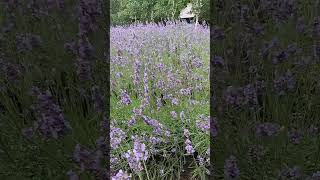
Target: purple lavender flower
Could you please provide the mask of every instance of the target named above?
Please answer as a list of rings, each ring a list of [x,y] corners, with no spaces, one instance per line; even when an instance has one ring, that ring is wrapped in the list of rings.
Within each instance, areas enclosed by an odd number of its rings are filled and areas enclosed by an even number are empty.
[[[86,59],[90,59],[94,57],[94,49],[90,42],[89,43],[89,39],[85,37],[83,37],[78,39],[77,43],[73,49],[75,48],[76,52],[76,55],[81,58]]]
[[[178,116],[176,112],[175,111],[171,111],[170,114],[172,117],[172,118],[176,119]]]
[[[290,142],[294,144],[295,145],[299,144],[301,141],[303,137],[303,135],[301,131],[297,129],[292,129],[288,132],[288,136],[290,140]]]
[[[133,171],[138,172],[142,171],[144,169],[141,163],[141,161],[137,161],[135,158],[134,153],[130,150],[128,150],[128,152],[124,154],[124,156],[127,160],[130,167]]]
[[[210,125],[210,121],[206,120],[208,121],[200,120],[202,121],[197,121],[196,125],[197,127],[198,128],[202,131],[206,133],[209,133]]]
[[[291,17],[297,13],[297,4],[295,0],[282,0],[284,1],[280,1],[274,4],[276,6],[272,7],[274,8],[273,14],[274,18],[276,21],[281,23],[286,21]]]
[[[193,94],[192,93],[192,88],[190,87],[188,88],[184,88],[180,89],[180,94],[186,96]]]
[[[300,178],[301,178],[302,174],[301,175],[301,171],[299,167],[295,166],[296,167],[286,169],[281,172],[280,174],[280,178],[284,180],[296,180]]]
[[[277,77],[274,81],[274,86],[279,95],[284,95],[287,91],[291,91],[296,87],[296,83],[297,83],[295,78],[290,71],[287,71],[285,75]]]
[[[127,95],[127,91],[123,90],[121,90],[121,103],[125,105],[127,105],[131,104],[132,101],[131,100],[128,94]]]
[[[4,70],[6,74],[7,79],[12,82],[14,82],[20,79],[22,74],[21,72],[21,68],[17,65],[10,63],[6,63],[8,64],[4,65]]]
[[[121,143],[123,139],[124,140],[125,139],[126,135],[120,128],[112,127],[111,125],[110,134],[110,145],[112,149],[117,149]]]
[[[199,155],[197,157],[199,165],[202,166],[204,166],[205,165],[204,158]]]
[[[225,178],[230,179],[235,179],[239,178],[240,174],[240,171],[237,165],[237,162],[235,157],[234,156],[230,156],[225,162],[224,170]]]
[[[75,56],[76,54],[76,60],[77,76],[78,74],[80,80],[82,81],[86,81],[91,79],[91,59],[95,58],[94,57],[94,52],[93,47],[90,43],[87,37],[81,37],[76,41],[70,42],[65,44],[65,46],[66,50],[72,52]]]
[[[212,63],[213,61],[213,65],[219,66],[222,67],[224,66],[224,59],[220,56],[214,56],[213,59]]]
[[[247,86],[241,87],[236,88],[236,87],[229,86],[224,93],[224,99],[226,103],[236,108],[240,108],[241,106],[248,105],[249,107],[253,107],[257,105],[258,105],[258,87],[255,86],[257,85],[252,84],[248,84]]]
[[[286,51],[278,51],[274,56],[272,62],[273,60],[273,64],[279,64],[287,60],[289,55]]]
[[[266,123],[261,123],[256,126],[256,134],[259,136],[273,136],[277,134],[280,129],[280,126],[277,124],[269,122],[264,122]]]
[[[217,26],[213,26],[212,29],[212,33],[211,33],[213,40],[223,40],[225,38],[225,34],[222,28],[221,28]]]
[[[133,75],[134,79],[133,82],[136,88],[139,88],[140,81],[141,81],[140,77],[141,61],[137,60],[134,62],[134,67],[133,65],[134,71],[134,77]]]
[[[173,105],[178,105],[179,101],[177,98],[173,98],[172,97],[171,102]]]
[[[160,89],[164,89],[165,85],[165,82],[163,80],[159,80],[156,85],[156,87]]]
[[[250,106],[254,106],[258,104],[257,91],[255,86],[251,84],[249,84],[243,87],[243,93],[245,100],[246,104],[248,104]]]
[[[188,129],[184,129],[184,135],[187,139],[188,137],[189,139],[190,133]]]
[[[115,35],[112,40],[115,51],[111,51],[112,65],[112,73],[114,76],[118,72],[123,70],[128,71],[132,76],[127,77],[124,75],[121,79],[132,80],[129,84],[130,94],[135,95],[142,103],[133,109],[133,115],[136,120],[141,120],[153,129],[153,134],[142,138],[139,138],[140,142],[150,145],[149,152],[156,156],[164,155],[169,156],[178,153],[178,137],[168,138],[171,132],[162,124],[163,120],[152,118],[144,115],[152,115],[162,108],[169,109],[173,105],[178,105],[182,102],[176,102],[183,100],[194,104],[205,106],[209,104],[199,100],[198,95],[199,93],[195,87],[199,87],[198,90],[202,92],[209,87],[206,85],[207,79],[205,72],[209,72],[209,67],[203,67],[202,55],[195,51],[193,51],[194,47],[193,43],[188,43],[187,47],[183,47],[183,43],[178,42],[168,33],[167,39],[163,40],[160,33],[154,36],[157,40],[153,42],[143,35],[151,30],[143,26],[137,26],[139,32],[135,31],[128,32],[127,28],[119,27],[115,27]],[[124,154],[124,158],[120,159],[114,169],[119,170],[119,165],[123,164],[124,159],[132,172],[136,174],[143,170],[143,161],[139,161],[132,148]],[[181,149],[186,153],[193,154],[197,150],[193,147],[190,136]],[[187,118],[181,110],[174,112],[170,112],[176,109],[172,109],[167,112],[177,118],[179,112],[181,112],[180,118],[184,120]],[[166,66],[167,55],[165,51],[172,51],[168,58],[172,58],[176,66]],[[163,151],[160,147],[164,143],[169,143],[174,140],[173,146]],[[188,42],[193,42],[202,43],[200,38],[191,38],[188,36],[185,40]],[[113,89],[124,88],[119,80]],[[200,161],[206,166],[206,156],[201,155]],[[203,122],[201,128],[208,129],[210,124]],[[121,38],[125,43],[117,41],[120,35],[129,39]],[[155,51],[148,51],[145,47],[155,48]],[[192,73],[194,68],[197,68],[197,74]],[[182,51],[187,52],[186,55],[180,56]],[[129,31],[134,27],[128,26]],[[136,153],[139,158],[143,155]],[[209,47],[204,51],[209,52]],[[147,149],[147,147],[143,147],[139,149]],[[178,33],[173,36],[178,36]],[[183,71],[180,71],[182,67]],[[170,153],[171,149],[173,153]]]
[[[195,68],[199,68],[203,66],[203,64],[201,60],[202,59],[200,59],[197,57],[193,59],[191,63],[193,67],[194,65]]]
[[[79,22],[79,35],[82,36],[86,36],[90,33],[95,31],[98,27],[97,26],[97,19],[102,13],[101,5],[101,1],[97,0],[80,0],[79,7],[79,16],[78,14]]]
[[[313,173],[311,179],[312,180],[320,180],[320,171],[316,171],[318,172]]]
[[[139,140],[135,140],[134,145],[133,152],[135,157],[137,161],[146,161],[148,159],[149,155],[148,150],[147,152],[145,144],[140,142]]]
[[[33,95],[37,97],[37,103],[35,107],[36,112],[38,116],[33,128],[34,130],[38,130],[42,136],[43,135],[47,139],[51,137],[56,138],[63,136],[71,128],[67,121],[65,120],[61,110],[59,106],[55,104],[54,100],[50,92],[46,91],[45,93],[40,91],[41,90],[37,88],[33,88],[32,91]]]
[[[149,153],[146,149],[146,148],[145,144],[141,143],[138,139],[135,139],[134,143],[134,147],[132,150],[128,150],[127,153],[124,154],[124,156],[127,160],[131,169],[138,172],[143,170],[144,169],[141,163],[142,161],[146,161],[149,157]]]
[[[158,62],[157,67],[160,72],[164,70],[165,65],[163,63],[159,63]]]
[[[210,123],[210,127],[211,135],[215,138],[217,136],[218,132],[218,126],[217,119],[214,117],[213,116]]]
[[[162,140],[161,138],[154,137],[150,137],[149,142],[150,142],[155,145],[163,141]]]
[[[114,168],[120,161],[121,160],[112,153],[110,155],[110,164],[111,168]]]
[[[120,169],[115,176],[112,177],[112,180],[130,180],[131,179],[131,175],[128,175],[127,173]]]
[[[149,62],[145,65],[144,76],[144,80],[143,78],[144,84],[144,99],[143,103],[145,106],[149,105],[150,98],[149,91],[149,78],[148,76],[149,70],[148,68]]]
[[[142,114],[142,109],[140,108],[136,108],[134,107],[132,111],[134,114],[134,116],[141,116]]]
[[[128,125],[131,126],[135,124],[136,124],[136,120],[134,116],[132,117],[131,118],[128,122]]]
[[[158,135],[166,134],[164,135],[169,136],[170,136],[170,132],[164,129],[164,126],[156,120],[152,119],[150,119],[150,118],[146,116],[142,116],[142,118],[146,124],[152,127],[153,127],[154,131],[153,132]]]
[[[231,104],[230,105],[238,107],[244,105],[245,103],[241,88],[237,88],[230,86],[226,89],[226,90],[224,94],[224,98],[227,104]]]
[[[77,144],[75,148],[74,154],[73,157],[74,161],[82,171],[88,170],[89,172],[96,173],[100,168],[100,161],[101,155],[97,152],[95,152],[82,146],[79,144]]]
[[[187,152],[188,155],[190,155],[194,153],[195,151],[192,145],[192,142],[188,139],[186,139],[185,143],[186,147],[185,148]]]
[[[38,47],[39,47],[42,42],[40,37],[39,35],[29,34],[21,34],[17,36],[17,50],[20,52],[25,52],[33,50],[33,48]]]

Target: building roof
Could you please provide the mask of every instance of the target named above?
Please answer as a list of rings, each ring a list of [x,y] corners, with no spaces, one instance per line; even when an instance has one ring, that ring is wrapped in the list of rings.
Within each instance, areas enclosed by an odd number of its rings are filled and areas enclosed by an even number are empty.
[[[180,12],[179,18],[192,18],[196,16],[192,13],[192,4],[190,3],[188,3],[186,8],[182,9]]]

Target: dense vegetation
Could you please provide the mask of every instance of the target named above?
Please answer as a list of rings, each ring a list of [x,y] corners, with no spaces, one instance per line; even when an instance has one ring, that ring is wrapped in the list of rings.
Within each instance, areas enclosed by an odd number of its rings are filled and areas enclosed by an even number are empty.
[[[264,0],[220,1],[213,1],[212,19],[213,23],[211,37],[211,62],[213,72],[211,81],[213,85],[214,94],[211,106],[214,110],[211,116],[217,118],[218,126],[218,135],[213,142],[213,162],[216,179],[257,179],[262,180],[281,179],[285,180],[294,179],[319,179],[320,175],[320,135],[319,113],[320,101],[320,80],[319,76],[320,70],[320,26],[319,1],[309,0]]]
[[[113,175],[124,176],[123,172],[131,175],[133,179],[147,180],[156,179],[189,179],[193,178],[204,180],[208,178],[210,164],[209,133],[209,68],[209,28],[200,26],[196,31],[191,24],[167,22],[167,26],[159,26],[155,24],[139,25],[111,28],[111,134],[111,170]]]
[[[0,171],[0,179],[6,180],[43,179],[67,179],[68,175],[73,179],[78,176],[82,179],[105,179],[109,176],[107,163],[108,157],[106,150],[101,147],[108,144],[107,127],[101,125],[108,112],[108,101],[103,102],[103,98],[108,92],[109,74],[107,56],[108,52],[107,45],[107,30],[106,19],[104,15],[107,11],[103,1],[96,0],[64,1],[10,1],[1,1],[0,11],[1,15],[0,38]],[[99,144],[96,144],[96,139],[100,139]]]
[[[194,4],[195,12],[199,6],[200,12],[199,19],[208,21],[210,16],[210,9],[209,0],[160,0],[154,1],[156,0],[111,0],[111,18],[112,24],[116,25],[120,25],[129,24],[138,21],[145,23],[146,22],[158,22],[168,20],[178,19],[181,10],[186,7],[188,2],[192,2]]]
[[[197,30],[191,25],[167,21],[166,26],[146,22],[157,22],[167,19],[176,19],[188,1],[160,0],[112,0],[111,17],[114,25],[125,25],[111,28],[111,53],[107,49],[106,8],[102,0],[43,1],[35,0],[25,1],[7,0],[0,3],[0,179],[30,179],[34,180],[51,179],[107,179],[112,176],[113,180],[146,179],[209,179],[209,168],[214,166],[214,179],[293,180],[320,180],[320,0],[211,0],[211,16],[209,16],[209,1],[194,0],[195,8],[200,18],[211,22],[211,48],[209,52],[209,28],[200,26]],[[209,61],[212,69],[209,89]],[[209,149],[209,131],[213,140]],[[146,24],[128,25],[139,21]],[[209,92],[211,92],[210,111],[209,115]],[[108,59],[110,55],[111,69]]]

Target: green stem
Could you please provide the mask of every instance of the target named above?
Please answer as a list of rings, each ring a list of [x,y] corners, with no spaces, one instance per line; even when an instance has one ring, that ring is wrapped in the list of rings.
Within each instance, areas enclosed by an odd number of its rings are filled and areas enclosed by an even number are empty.
[[[148,171],[144,160],[143,163],[147,176],[147,179],[150,180]]]

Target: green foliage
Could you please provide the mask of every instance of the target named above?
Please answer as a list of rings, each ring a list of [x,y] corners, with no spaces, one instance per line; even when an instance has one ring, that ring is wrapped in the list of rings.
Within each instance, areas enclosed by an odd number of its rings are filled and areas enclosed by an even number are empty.
[[[156,1],[152,0],[121,0],[117,1],[115,0],[111,0],[111,21],[113,25],[119,25],[128,24],[132,23],[136,21],[145,22],[158,22],[163,20],[172,19],[177,19],[179,15],[181,10],[186,7],[187,3],[191,1],[187,0],[160,0]],[[199,18],[207,21],[210,16],[210,11],[209,0],[192,0],[193,4],[196,5],[195,7],[199,7]],[[202,6],[197,6],[201,1]]]

